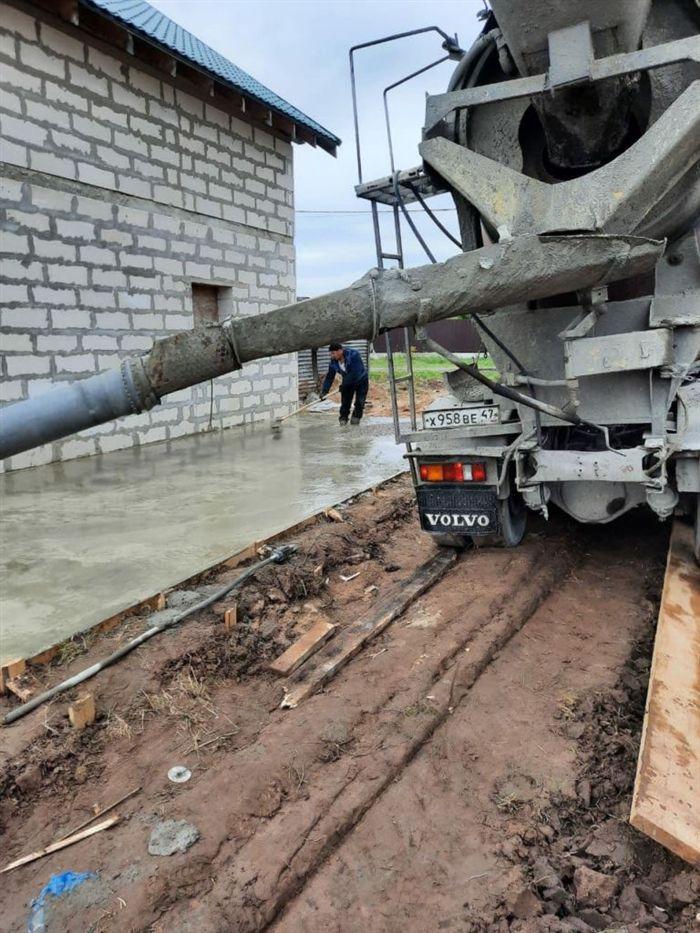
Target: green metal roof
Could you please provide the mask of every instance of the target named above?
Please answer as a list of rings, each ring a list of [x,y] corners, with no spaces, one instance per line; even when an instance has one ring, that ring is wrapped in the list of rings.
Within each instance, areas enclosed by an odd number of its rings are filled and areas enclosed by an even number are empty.
[[[313,133],[320,145],[333,153],[342,140],[259,82],[254,78],[159,11],[143,0],[80,0],[87,5],[108,16],[134,34],[186,61],[196,68],[258,102],[273,111],[283,115]]]

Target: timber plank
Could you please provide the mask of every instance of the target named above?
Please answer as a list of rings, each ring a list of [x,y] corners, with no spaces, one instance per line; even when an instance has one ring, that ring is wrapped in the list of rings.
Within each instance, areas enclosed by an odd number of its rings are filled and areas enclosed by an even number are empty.
[[[359,652],[366,643],[380,633],[405,611],[407,607],[437,582],[457,560],[457,552],[445,548],[418,568],[411,577],[400,585],[398,592],[394,589],[373,605],[371,614],[349,626],[317,655],[311,665],[307,665],[297,674],[295,683],[287,692],[281,704],[282,708],[294,708],[326,683]]]
[[[292,673],[333,635],[336,626],[323,620],[318,620],[313,626],[274,661],[270,663],[269,668],[273,672],[286,677]]]
[[[26,667],[26,661],[23,659],[14,659],[4,662],[0,668],[0,694],[5,692],[9,689],[9,682],[14,680],[24,674]]]
[[[631,824],[692,864],[700,865],[700,569],[694,560],[692,528],[676,518],[671,536],[666,573],[659,615],[630,820]]]

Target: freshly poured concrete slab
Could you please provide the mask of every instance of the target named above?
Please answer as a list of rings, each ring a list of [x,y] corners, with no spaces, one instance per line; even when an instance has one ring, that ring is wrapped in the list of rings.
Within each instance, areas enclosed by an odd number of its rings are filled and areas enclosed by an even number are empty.
[[[281,531],[316,512],[385,479],[404,467],[403,450],[395,444],[388,419],[366,419],[360,427],[338,428],[336,413],[306,414],[285,422],[276,438],[268,423],[179,439],[172,442],[0,475],[0,500],[2,508],[2,553],[0,557],[0,660],[29,657],[226,558],[254,542]]]

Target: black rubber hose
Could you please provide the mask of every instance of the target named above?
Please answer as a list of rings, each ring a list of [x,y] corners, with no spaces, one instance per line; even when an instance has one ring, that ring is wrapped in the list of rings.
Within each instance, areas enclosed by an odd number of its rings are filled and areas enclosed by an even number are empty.
[[[207,608],[224,597],[234,589],[240,586],[263,567],[271,563],[283,563],[297,548],[293,545],[283,545],[274,550],[270,556],[256,563],[233,581],[217,591],[212,595],[177,614],[171,619],[153,626],[105,658],[35,697],[26,703],[14,709],[3,718],[3,724],[8,725],[16,721],[54,697],[89,679],[99,672],[122,658],[155,635],[181,622],[191,615]]]
[[[393,175],[393,182],[394,192],[401,210],[412,231],[433,265],[437,262],[433,254],[417,228],[407,209],[403,198],[401,194],[398,179],[398,172]]]
[[[424,344],[459,368],[465,371],[477,381],[492,390],[495,394],[549,415],[565,422],[576,425],[585,425],[600,431],[601,427],[585,420],[574,414],[570,414],[559,408],[540,401],[524,394],[510,387],[491,380],[480,372],[477,366],[466,363],[457,356],[429,337],[425,331],[421,330],[419,337]]]
[[[406,186],[410,189],[425,212],[440,230],[461,250],[463,246],[462,242],[458,239],[445,227],[426,202],[421,195],[419,191],[414,185],[409,182]]]
[[[530,375],[518,358],[483,321],[479,315],[473,312],[470,315],[487,336],[500,348],[503,353],[507,355],[514,364],[520,371],[521,375],[527,377]],[[542,443],[542,436],[541,415],[539,410],[535,410],[535,421],[538,443]],[[537,397],[534,386],[530,385],[530,389],[533,399]]]
[[[465,79],[472,65],[475,65],[478,59],[487,48],[495,41],[497,30],[494,29],[479,36],[462,58],[457,65],[450,79],[448,86],[448,91],[452,91],[458,88]]]

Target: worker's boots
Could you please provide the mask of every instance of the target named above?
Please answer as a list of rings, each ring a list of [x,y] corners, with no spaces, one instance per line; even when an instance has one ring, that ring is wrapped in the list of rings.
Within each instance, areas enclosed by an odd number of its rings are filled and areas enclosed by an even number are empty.
[[[353,415],[351,419],[350,420],[350,424],[355,426],[360,424],[361,418]]]
[[[348,422],[347,418],[340,417],[339,420],[339,425],[342,426],[347,426]]]

